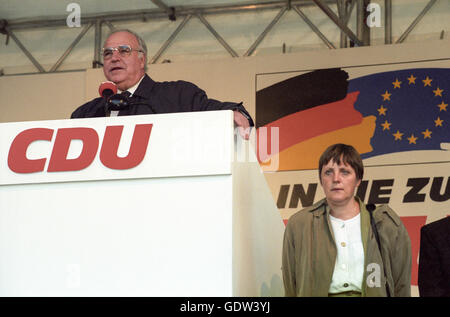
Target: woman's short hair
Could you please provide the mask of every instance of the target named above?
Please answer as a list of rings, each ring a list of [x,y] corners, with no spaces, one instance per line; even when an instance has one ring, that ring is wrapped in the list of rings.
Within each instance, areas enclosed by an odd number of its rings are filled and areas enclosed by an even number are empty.
[[[321,179],[321,173],[323,166],[327,164],[332,160],[338,164],[340,164],[342,159],[344,164],[350,165],[354,170],[356,174],[358,180],[362,180],[364,171],[364,167],[360,155],[353,146],[344,144],[335,144],[330,146],[324,151],[319,160],[319,179]]]

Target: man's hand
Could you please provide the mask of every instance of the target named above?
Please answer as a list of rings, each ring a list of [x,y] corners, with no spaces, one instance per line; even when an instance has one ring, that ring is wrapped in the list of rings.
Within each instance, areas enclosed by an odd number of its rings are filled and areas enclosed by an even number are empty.
[[[248,119],[241,113],[237,110],[233,110],[234,116],[234,122],[238,128],[240,134],[243,139],[248,140],[250,135],[250,125]]]

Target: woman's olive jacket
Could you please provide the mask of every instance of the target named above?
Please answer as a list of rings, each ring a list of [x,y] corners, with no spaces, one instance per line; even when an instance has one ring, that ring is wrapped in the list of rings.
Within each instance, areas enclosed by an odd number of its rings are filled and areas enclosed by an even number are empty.
[[[298,212],[291,216],[286,226],[283,243],[282,262],[283,279],[285,291],[285,296],[328,296],[328,292],[332,278],[337,254],[337,250],[329,217],[330,209],[324,198],[315,204]],[[405,227],[396,213],[388,205],[382,205],[373,210],[373,216],[379,235],[381,247],[381,255],[370,221],[370,215],[366,207],[356,196],[355,198],[360,203],[361,221],[361,231],[365,257],[362,296],[387,296],[386,286],[391,296],[411,296],[411,264],[412,264],[410,239]]]

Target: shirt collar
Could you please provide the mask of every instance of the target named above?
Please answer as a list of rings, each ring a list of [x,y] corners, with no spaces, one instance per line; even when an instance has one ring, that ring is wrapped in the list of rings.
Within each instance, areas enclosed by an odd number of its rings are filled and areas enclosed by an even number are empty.
[[[324,198],[312,206],[312,211],[316,217],[319,217],[324,214],[329,215],[330,213],[330,207],[327,202],[325,197]],[[360,200],[358,196],[354,196],[355,199],[358,203],[360,207],[360,211],[361,213],[366,210],[364,203]]]
[[[127,89],[126,91],[130,92],[132,94],[129,96],[132,96],[145,76],[145,74],[144,74],[137,83],[133,86]],[[118,93],[122,93],[122,91],[118,90]]]

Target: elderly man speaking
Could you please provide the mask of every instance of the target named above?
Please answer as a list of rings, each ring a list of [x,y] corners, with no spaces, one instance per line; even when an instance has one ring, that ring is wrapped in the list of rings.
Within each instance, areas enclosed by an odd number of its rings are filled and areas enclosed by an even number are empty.
[[[83,118],[111,116],[117,115],[121,116],[160,113],[218,110],[234,110],[234,121],[237,126],[242,137],[248,140],[250,127],[254,125],[250,116],[241,103],[223,102],[208,98],[204,91],[193,84],[185,81],[163,82],[155,82],[146,74],[147,66],[147,46],[141,37],[132,31],[128,30],[118,30],[111,33],[105,41],[102,51],[104,62],[103,70],[105,77],[116,85],[120,93],[131,100],[125,107],[109,110],[105,105],[105,98],[97,98],[79,107],[72,113],[71,118]]]

